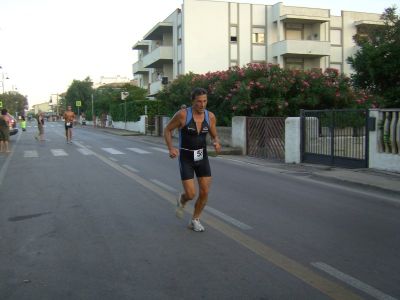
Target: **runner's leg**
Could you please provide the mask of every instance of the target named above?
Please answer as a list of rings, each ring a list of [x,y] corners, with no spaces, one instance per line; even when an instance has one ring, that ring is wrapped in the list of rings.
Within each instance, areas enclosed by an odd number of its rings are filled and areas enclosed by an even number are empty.
[[[185,203],[191,200],[195,197],[196,191],[194,179],[189,179],[187,180],[183,180],[182,183],[184,191],[184,192],[181,196],[182,204],[185,205]]]
[[[212,177],[198,177],[199,191],[199,196],[195,204],[195,207],[193,215],[193,219],[199,219],[202,212],[207,202],[208,198],[209,189],[211,185]]]

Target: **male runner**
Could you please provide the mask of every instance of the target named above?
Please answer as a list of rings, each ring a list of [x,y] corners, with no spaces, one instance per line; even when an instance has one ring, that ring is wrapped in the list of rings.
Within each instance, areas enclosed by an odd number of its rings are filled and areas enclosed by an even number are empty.
[[[170,158],[179,157],[180,173],[184,192],[179,194],[177,201],[177,208],[176,213],[177,217],[182,218],[183,216],[185,204],[196,196],[194,177],[195,172],[199,187],[199,194],[189,226],[193,230],[197,232],[201,232],[205,230],[200,221],[200,215],[206,204],[211,183],[211,172],[207,152],[206,137],[208,132],[211,135],[216,152],[220,152],[221,148],[217,134],[216,125],[216,118],[214,114],[206,110],[207,102],[207,91],[202,88],[195,88],[191,93],[192,106],[188,108],[179,110],[170,121],[167,125],[164,131],[165,141],[169,151]],[[179,129],[179,149],[174,147],[172,141],[172,133],[175,129]]]
[[[67,107],[67,111],[65,111],[64,116],[65,123],[66,137],[67,143],[72,143],[72,131],[73,123],[75,120],[75,113],[71,110],[71,106],[69,104]]]

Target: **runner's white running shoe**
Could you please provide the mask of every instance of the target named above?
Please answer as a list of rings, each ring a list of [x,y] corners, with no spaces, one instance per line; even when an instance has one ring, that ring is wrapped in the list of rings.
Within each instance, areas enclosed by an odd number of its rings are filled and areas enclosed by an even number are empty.
[[[177,201],[176,216],[181,219],[183,218],[184,212],[184,206],[181,201],[182,194],[180,192],[177,199]]]
[[[205,229],[200,222],[200,220],[198,219],[191,219],[190,223],[189,224],[189,228],[196,232],[204,232],[205,230]]]

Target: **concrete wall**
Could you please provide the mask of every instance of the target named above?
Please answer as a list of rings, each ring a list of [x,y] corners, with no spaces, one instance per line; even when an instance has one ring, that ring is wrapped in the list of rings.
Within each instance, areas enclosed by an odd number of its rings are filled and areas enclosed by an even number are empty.
[[[301,137],[300,126],[300,117],[288,117],[285,121],[285,163],[301,163],[301,156],[300,141]]]
[[[238,148],[242,150],[242,154],[245,155],[247,154],[247,136],[246,132],[247,128],[246,123],[246,117],[240,116],[234,116],[232,120],[232,147],[234,147]]]

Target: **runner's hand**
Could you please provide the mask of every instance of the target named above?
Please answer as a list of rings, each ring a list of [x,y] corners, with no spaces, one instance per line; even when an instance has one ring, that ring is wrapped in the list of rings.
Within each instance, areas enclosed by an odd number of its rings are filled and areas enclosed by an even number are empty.
[[[174,148],[170,148],[172,149],[169,149],[169,157],[172,158],[172,159],[177,157],[179,153],[178,149]]]
[[[221,146],[218,142],[214,142],[213,145],[214,147],[216,152],[219,153],[221,150]]]

